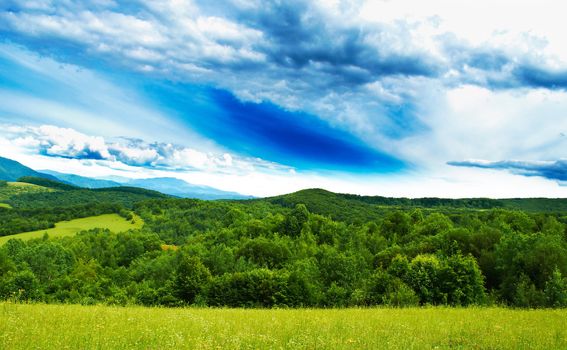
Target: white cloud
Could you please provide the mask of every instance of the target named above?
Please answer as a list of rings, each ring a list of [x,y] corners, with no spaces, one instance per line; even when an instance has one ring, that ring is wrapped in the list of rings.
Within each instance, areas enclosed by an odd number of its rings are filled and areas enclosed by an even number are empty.
[[[39,155],[16,144],[12,140],[0,135],[0,156],[11,158],[35,169],[48,169],[85,176],[94,177],[122,176],[132,178],[167,177],[176,177],[194,184],[211,186],[223,190],[258,196],[272,196],[291,192],[307,188],[323,188],[337,192],[387,196],[424,197],[438,196],[452,198],[475,197],[490,197],[501,198],[546,196],[547,197],[567,197],[567,187],[538,177],[531,177],[509,174],[494,170],[440,166],[435,171],[421,172],[411,172],[389,176],[341,174],[337,173],[314,173],[282,168],[271,169],[253,166],[244,171],[223,172],[194,169],[190,171],[173,171],[162,168],[133,166],[114,160],[95,160],[62,158]],[[241,166],[242,161],[235,159],[236,166]],[[225,165],[229,166],[226,155],[223,155]]]
[[[488,88],[553,87],[553,79],[560,79],[559,89],[567,86],[560,73],[567,67],[567,54],[560,28],[563,22],[561,5],[549,0],[542,6],[540,1],[498,2],[480,1],[461,3],[443,0],[417,4],[413,1],[334,1],[252,2],[230,1],[212,4],[198,1],[161,0],[153,2],[135,2],[123,8],[114,3],[87,4],[79,2],[51,3],[48,10],[28,10],[0,13],[0,19],[9,31],[33,38],[54,38],[75,43],[91,55],[97,55],[116,65],[162,78],[208,84],[231,91],[241,99],[257,102],[267,100],[291,110],[301,110],[323,118],[333,125],[351,132],[377,147],[389,151],[393,140],[414,134],[396,114],[399,108],[415,107],[413,114],[401,118],[418,118],[419,109],[435,89],[457,88],[463,84],[473,84]],[[504,60],[501,67],[497,59]]]
[[[119,138],[112,140],[107,140],[100,136],[87,135],[70,128],[62,128],[50,125],[43,125],[38,127],[6,125],[0,124],[4,131],[0,133],[12,146],[23,150],[30,154],[34,153],[57,158],[81,159],[92,161],[100,160],[112,162],[114,167],[119,163],[129,166],[162,169],[166,171],[201,171],[206,173],[231,174],[248,174],[256,171],[269,173],[274,172],[285,172],[292,168],[255,158],[246,158],[226,153],[220,153],[204,152],[196,149],[168,143],[153,142],[149,143],[139,139]]]
[[[88,136],[69,128],[60,128],[43,124],[37,131],[37,135],[40,141],[40,151],[47,155],[74,158],[99,159],[106,159],[110,158],[110,154],[106,144],[102,137]]]
[[[411,162],[420,170],[398,179],[405,188],[386,178],[370,190],[329,178],[325,180],[287,169],[285,177],[257,171],[279,165],[241,158],[211,145],[202,150],[183,143],[183,147],[167,146],[169,141],[192,140],[194,136],[139,98],[86,70],[1,45],[0,53],[70,87],[81,86],[81,94],[97,97],[79,104],[38,97],[0,90],[0,105],[7,116],[37,116],[34,120],[69,126],[86,134],[123,135],[150,140],[153,134],[178,137],[153,144],[107,141],[108,160],[121,159],[128,164],[200,169],[203,173],[191,173],[199,182],[215,181],[219,186],[246,186],[248,193],[269,193],[320,184],[360,193],[372,191],[402,195],[472,195],[549,194],[559,190],[554,182],[475,169],[453,169],[445,164],[449,160],[480,158],[495,161],[508,159],[549,160],[564,158],[567,106],[566,81],[567,47],[564,40],[564,5],[556,1],[468,1],[434,0],[426,3],[407,0],[386,1],[262,2],[228,1],[222,5],[188,1],[163,0],[145,3],[133,2],[135,9],[125,10],[112,3],[93,6],[72,2],[36,2],[33,11],[1,12],[0,16],[5,31],[27,38],[52,38],[77,45],[88,55],[159,78],[209,84],[229,90],[241,99],[256,102],[268,100],[288,109],[305,111],[321,117],[334,126],[348,130],[374,146]],[[100,143],[82,140],[77,139],[70,143],[59,141],[47,149],[54,153],[80,154],[81,149],[104,151]],[[22,136],[15,144],[34,148],[33,138]],[[236,183],[222,185],[222,179]]]

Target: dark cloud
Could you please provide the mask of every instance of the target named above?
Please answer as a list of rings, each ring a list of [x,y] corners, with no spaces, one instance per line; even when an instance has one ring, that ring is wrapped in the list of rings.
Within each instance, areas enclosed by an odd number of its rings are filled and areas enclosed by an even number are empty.
[[[544,88],[553,90],[560,89],[567,89],[567,70],[554,70],[528,65],[521,66],[514,70],[514,75],[517,79],[520,86],[524,86],[538,88]]]
[[[555,161],[516,161],[512,160],[495,162],[471,160],[465,161],[453,161],[446,163],[453,166],[468,167],[473,167],[487,169],[507,170],[519,175],[530,176],[538,176],[553,180],[557,180],[562,182],[567,181],[567,159],[562,159]]]
[[[443,82],[450,84],[470,83],[495,88],[541,87],[551,89],[565,89],[567,85],[567,70],[551,70],[544,64],[529,57],[516,57],[515,53],[492,47],[474,47],[451,34],[440,35],[435,39],[444,57],[437,56],[420,46],[412,34],[417,30],[414,24],[402,21],[391,24],[369,23],[357,23],[344,16],[334,17],[325,12],[314,2],[302,0],[279,1],[271,0],[247,4],[237,1],[187,3],[183,5],[163,1],[156,3],[133,1],[121,4],[110,1],[85,2],[73,1],[46,1],[29,2],[7,1],[1,5],[0,32],[14,40],[25,35],[37,47],[42,41],[59,39],[50,47],[55,51],[71,47],[73,52],[84,51],[89,54],[98,53],[108,57],[111,62],[137,65],[150,71],[177,78],[218,83],[218,87],[238,90],[227,76],[227,72],[240,82],[243,76],[249,76],[256,84],[246,90],[262,99],[266,96],[259,90],[272,89],[275,81],[284,81],[299,94],[305,95],[305,85],[334,90],[351,89],[392,76],[435,78],[444,81],[443,74],[451,70],[460,72],[459,76]],[[272,95],[289,94],[289,91],[272,91]],[[206,19],[217,21],[206,24]],[[312,90],[306,95],[317,95]]]
[[[393,49],[401,40],[406,40],[409,34],[410,28],[400,24],[396,26],[374,25],[357,26],[352,24],[338,23],[336,19],[325,16],[316,7],[305,1],[264,1],[259,11],[236,11],[235,19],[263,33],[267,41],[257,47],[268,56],[271,61],[281,66],[299,69],[315,64],[321,64],[334,69],[326,69],[326,73],[342,75],[345,82],[351,82],[356,85],[377,79],[383,76],[395,75],[420,76],[435,76],[439,70],[438,63],[425,52],[418,52],[411,50],[398,52]],[[364,72],[365,78],[360,74],[354,75],[351,81],[349,77],[353,67],[358,68],[357,72]]]

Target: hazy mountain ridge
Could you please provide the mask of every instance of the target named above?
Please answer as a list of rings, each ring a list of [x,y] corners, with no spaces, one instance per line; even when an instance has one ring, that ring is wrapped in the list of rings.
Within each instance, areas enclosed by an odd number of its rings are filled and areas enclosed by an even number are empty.
[[[67,174],[49,170],[42,170],[42,172],[53,176],[63,182],[83,188],[97,189],[127,186],[132,187],[137,187],[156,191],[173,196],[184,198],[193,198],[206,200],[229,199],[251,199],[255,197],[243,195],[235,192],[224,191],[208,186],[191,184],[183,180],[171,177],[166,177],[139,179],[134,179],[123,177],[114,177],[115,180],[88,177],[72,174]]]
[[[11,181],[16,181],[22,177],[29,176],[45,178],[53,180],[58,180],[57,178],[51,175],[44,173],[39,172],[32,169],[18,162],[4,157],[0,157],[0,180]]]
[[[51,175],[55,177],[64,182],[80,187],[93,189],[102,188],[117,187],[122,186],[122,184],[114,181],[98,179],[94,178],[88,177],[72,174],[61,173],[56,171],[48,170],[43,170],[40,172]]]

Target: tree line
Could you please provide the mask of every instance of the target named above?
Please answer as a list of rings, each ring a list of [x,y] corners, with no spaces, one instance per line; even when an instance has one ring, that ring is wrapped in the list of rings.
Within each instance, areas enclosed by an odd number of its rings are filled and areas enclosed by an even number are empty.
[[[189,305],[244,307],[315,307],[449,305],[504,305],[516,307],[567,307],[567,218],[561,214],[533,213],[495,208],[484,210],[463,209],[450,211],[414,208],[381,208],[375,219],[367,220],[368,214],[361,211],[361,219],[343,221],[335,219],[333,213],[322,215],[316,211],[325,203],[309,206],[297,204],[292,207],[269,200],[237,202],[170,199],[157,199],[134,203],[133,209],[146,223],[143,229],[120,234],[97,230],[55,240],[47,238],[29,241],[12,240],[0,248],[0,298],[49,302],[130,304],[176,306]],[[332,210],[348,212],[338,201]],[[376,207],[368,206],[365,211],[371,212]]]

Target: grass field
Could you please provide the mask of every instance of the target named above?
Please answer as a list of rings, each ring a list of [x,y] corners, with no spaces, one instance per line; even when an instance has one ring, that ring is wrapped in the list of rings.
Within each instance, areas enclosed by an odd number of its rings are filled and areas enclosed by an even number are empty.
[[[7,201],[10,197],[15,196],[26,193],[31,193],[52,192],[56,190],[32,184],[17,182],[8,182],[6,187],[0,187],[0,201]]]
[[[60,305],[35,305],[4,303],[0,305],[0,349],[210,349],[463,349],[567,349],[567,310],[515,310],[492,308],[455,309],[447,308],[399,309],[291,310],[195,309],[180,309]]]
[[[46,233],[51,237],[57,237],[70,236],[75,234],[78,232],[95,228],[109,229],[114,232],[121,232],[133,229],[141,228],[143,222],[141,218],[137,216],[134,216],[134,224],[120,216],[116,214],[106,214],[104,215],[96,216],[60,222],[55,225],[55,228],[22,233],[0,237],[0,246],[4,244],[10,239],[15,238],[26,240],[36,238],[40,238]]]

